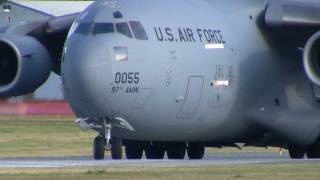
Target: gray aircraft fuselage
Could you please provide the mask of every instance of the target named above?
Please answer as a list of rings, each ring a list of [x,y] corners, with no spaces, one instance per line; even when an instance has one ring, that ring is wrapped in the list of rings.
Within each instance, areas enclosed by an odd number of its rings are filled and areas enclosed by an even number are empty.
[[[112,132],[115,136],[127,139],[157,141],[199,141],[222,142],[242,142],[263,134],[268,130],[287,138],[294,132],[303,131],[302,143],[312,143],[318,137],[316,133],[320,126],[320,122],[310,120],[308,127],[301,126],[301,115],[316,111],[320,106],[314,99],[311,86],[303,71],[298,49],[291,51],[278,45],[285,42],[271,36],[261,24],[261,16],[266,7],[266,0],[236,0],[229,3],[218,0],[170,0],[152,1],[148,0],[124,1],[119,0],[118,4],[112,5],[103,1],[95,3],[83,12],[73,25],[65,44],[62,65],[62,77],[64,93],[76,115],[81,118],[94,118],[123,119],[133,127],[132,131],[114,127]],[[111,23],[111,28],[128,22],[132,31],[134,24],[143,27],[147,36],[121,33],[113,29],[108,33],[100,33],[91,27],[99,23]]]

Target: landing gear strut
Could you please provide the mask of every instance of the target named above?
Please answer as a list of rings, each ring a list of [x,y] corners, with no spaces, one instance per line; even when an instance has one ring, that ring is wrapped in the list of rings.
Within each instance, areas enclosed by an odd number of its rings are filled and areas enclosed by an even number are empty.
[[[165,148],[163,143],[151,142],[153,143],[147,143],[146,148],[145,146],[145,150],[146,158],[149,159],[163,159],[165,154]]]
[[[306,149],[303,147],[301,147],[293,145],[289,145],[288,148],[289,154],[292,159],[303,159],[306,153]]]
[[[111,143],[111,153],[112,159],[117,160],[123,159],[122,158],[122,142],[121,138],[113,137],[112,136]]]
[[[183,142],[175,142],[173,143],[168,143],[167,151],[167,155],[169,159],[184,159],[186,152],[186,144]]]
[[[127,159],[141,159],[143,154],[144,146],[144,144],[138,141],[128,140],[127,140],[125,144],[125,150]]]
[[[317,142],[315,143],[309,147],[308,148],[306,153],[308,158],[311,159],[320,159],[320,142]]]
[[[165,151],[167,153],[168,159],[176,159],[180,160],[185,158],[186,152],[188,152],[189,159],[202,159],[204,155],[205,151],[205,149],[204,144],[195,142],[189,143],[188,147],[187,147],[185,142],[149,142],[143,141],[125,140],[124,146],[125,144],[126,155],[127,159],[141,159],[143,154],[143,152],[145,152],[146,158],[149,159],[163,159],[165,155]]]
[[[187,152],[189,159],[203,159],[205,152],[205,148],[203,144],[201,143],[189,143],[188,147],[187,148]]]
[[[289,153],[291,158],[294,159],[303,159],[306,154],[308,158],[311,159],[319,159],[320,157],[320,142],[315,142],[315,143],[311,145],[308,147],[302,147],[291,145],[288,146]]]

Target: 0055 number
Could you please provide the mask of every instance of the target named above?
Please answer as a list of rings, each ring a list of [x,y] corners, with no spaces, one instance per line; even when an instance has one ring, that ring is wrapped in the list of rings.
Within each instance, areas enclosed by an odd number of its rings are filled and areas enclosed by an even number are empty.
[[[124,73],[117,72],[115,75],[115,83],[118,84],[138,84],[140,82],[140,78],[139,77],[140,73],[138,72],[122,72]]]

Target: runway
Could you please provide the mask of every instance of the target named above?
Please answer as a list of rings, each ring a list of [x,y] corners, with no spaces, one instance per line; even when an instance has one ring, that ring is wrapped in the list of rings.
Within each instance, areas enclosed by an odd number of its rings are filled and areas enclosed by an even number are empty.
[[[106,157],[105,160],[101,160],[97,161],[92,159],[92,157],[74,157],[44,158],[4,158],[0,159],[0,169],[11,168],[53,168],[76,167],[97,167],[120,166],[166,166],[164,167],[173,166],[202,166],[235,165],[242,165],[265,164],[299,164],[310,163],[308,164],[320,163],[320,160],[291,160],[287,154],[281,156],[276,153],[228,153],[224,154],[220,153],[218,154],[207,154],[203,160],[170,160],[166,159],[162,160],[148,160],[144,159],[140,160],[113,160],[109,157]]]

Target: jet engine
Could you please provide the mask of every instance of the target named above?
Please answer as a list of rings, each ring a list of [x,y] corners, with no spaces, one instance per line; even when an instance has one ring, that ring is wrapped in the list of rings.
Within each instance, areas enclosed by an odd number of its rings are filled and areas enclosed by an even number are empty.
[[[4,34],[0,34],[0,97],[5,97],[18,96],[33,92],[45,82],[49,76],[52,68],[52,64],[50,59],[50,55],[46,49],[39,41],[32,37],[28,36],[16,35]]]
[[[305,71],[310,81],[319,86],[320,86],[320,30],[319,32],[313,35],[307,42],[305,47],[304,52],[303,58]]]

